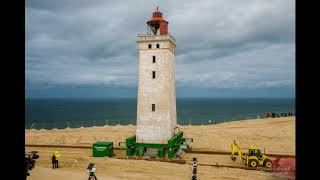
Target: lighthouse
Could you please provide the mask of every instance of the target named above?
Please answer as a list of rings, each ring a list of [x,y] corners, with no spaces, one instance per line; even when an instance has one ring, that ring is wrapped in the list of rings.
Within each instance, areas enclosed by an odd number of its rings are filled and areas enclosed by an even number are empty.
[[[162,159],[168,158],[172,159],[181,157],[186,149],[190,149],[190,144],[194,139],[183,137],[183,132],[177,129],[176,99],[175,78],[175,54],[176,42],[173,36],[168,32],[168,22],[163,17],[158,8],[152,14],[151,19],[147,23],[147,33],[143,35],[138,35],[137,42],[139,57],[138,85],[137,106],[137,119],[136,134],[126,139],[125,142],[119,142],[119,146],[126,147],[126,156],[129,158],[156,157]]]
[[[170,138],[174,135],[175,128],[177,124],[176,111],[176,100],[175,77],[175,54],[176,42],[173,36],[168,32],[168,22],[164,19],[162,14],[158,9],[152,13],[152,17],[147,23],[147,34],[138,36],[137,41],[139,56],[139,63],[137,107],[137,118],[136,141],[139,143],[149,143],[166,144]]]

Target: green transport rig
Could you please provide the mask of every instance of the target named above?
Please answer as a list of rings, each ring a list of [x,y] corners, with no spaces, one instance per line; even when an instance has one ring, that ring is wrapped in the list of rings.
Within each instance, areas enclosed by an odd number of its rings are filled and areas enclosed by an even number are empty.
[[[184,150],[191,149],[189,143],[194,141],[193,140],[192,138],[184,138],[183,136],[183,132],[179,131],[170,139],[169,139],[167,144],[161,144],[141,143],[137,143],[136,141],[136,137],[135,135],[126,139],[126,142],[119,142],[119,146],[124,147],[126,147],[126,154],[127,158],[148,156],[153,157],[157,157],[160,159],[168,158],[171,159],[178,157],[177,152]]]

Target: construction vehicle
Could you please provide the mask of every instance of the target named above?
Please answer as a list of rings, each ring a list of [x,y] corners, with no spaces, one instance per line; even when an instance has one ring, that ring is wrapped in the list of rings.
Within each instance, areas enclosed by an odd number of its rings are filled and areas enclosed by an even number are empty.
[[[231,144],[231,160],[236,161],[235,151],[238,154],[239,158],[246,166],[256,168],[259,166],[260,167],[264,167],[269,169],[273,167],[273,163],[272,162],[265,154],[265,151],[263,154],[257,146],[250,146],[247,148],[248,150],[247,154],[246,152],[245,154],[235,141]]]

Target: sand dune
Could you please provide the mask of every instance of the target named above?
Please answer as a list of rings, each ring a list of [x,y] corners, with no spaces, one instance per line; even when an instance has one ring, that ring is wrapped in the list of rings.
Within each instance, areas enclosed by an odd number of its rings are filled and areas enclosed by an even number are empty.
[[[131,160],[108,158],[93,158],[92,153],[90,149],[76,149],[60,148],[61,156],[60,169],[51,169],[50,157],[56,149],[52,148],[36,148],[26,147],[26,151],[35,150],[39,151],[40,157],[34,170],[32,170],[30,180],[51,179],[67,180],[80,179],[87,179],[88,175],[85,170],[89,162],[95,163],[97,167],[97,175],[99,180],[104,179],[190,179],[191,175],[191,165],[185,164],[183,165],[170,163],[139,160]],[[232,140],[235,139],[240,146],[244,147],[251,145],[256,145],[263,149],[268,153],[295,154],[295,117],[287,117],[285,118],[273,118],[254,120],[248,120],[229,122],[215,125],[201,126],[181,126],[180,129],[184,131],[186,137],[192,137],[194,141],[191,146],[195,149],[217,150],[229,151]],[[135,134],[135,126],[107,126],[103,127],[98,127],[55,130],[25,130],[26,144],[48,144],[81,145],[91,145],[97,141],[113,141],[116,146],[119,141],[123,141],[128,137]],[[261,171],[250,171],[239,169],[219,168],[199,166],[198,173],[200,179],[287,179],[283,177]],[[210,163],[219,162],[230,165],[236,165],[240,164],[239,162],[233,163],[228,156],[203,155],[199,156],[199,163]],[[186,154],[184,158],[191,161],[193,154]]]
[[[256,145],[263,149],[264,147],[266,149],[266,153],[278,153],[295,154],[295,124],[294,117],[286,117],[284,118],[273,118],[253,120],[247,120],[228,122],[215,125],[197,126],[180,126],[186,137],[192,137],[194,140],[192,147],[196,149],[216,150],[229,151],[231,142],[235,139],[237,143],[245,147],[251,145]],[[91,145],[97,141],[113,141],[116,147],[120,141],[125,141],[126,138],[135,134],[136,127],[131,125],[132,126],[108,126],[84,128],[80,128],[57,130],[25,130],[25,136],[26,144],[49,144],[82,145]]]

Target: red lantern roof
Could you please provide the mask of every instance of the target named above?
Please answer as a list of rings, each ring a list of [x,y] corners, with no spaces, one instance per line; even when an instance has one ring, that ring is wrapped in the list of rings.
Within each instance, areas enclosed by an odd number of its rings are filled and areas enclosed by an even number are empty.
[[[158,6],[155,12],[153,12],[151,20],[150,19],[147,23],[150,27],[155,29],[155,33],[159,28],[160,30],[160,35],[164,35],[168,34],[168,23],[164,18],[163,20],[162,13],[158,10]]]

